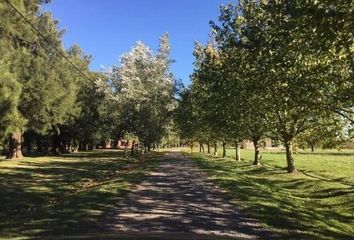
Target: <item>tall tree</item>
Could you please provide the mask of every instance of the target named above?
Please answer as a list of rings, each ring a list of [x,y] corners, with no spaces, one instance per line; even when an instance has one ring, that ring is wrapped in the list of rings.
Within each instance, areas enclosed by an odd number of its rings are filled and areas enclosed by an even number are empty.
[[[124,124],[128,128],[130,132],[137,136],[142,144],[149,149],[153,143],[158,143],[163,136],[165,127],[168,122],[171,115],[174,104],[173,102],[175,86],[175,80],[170,72],[169,68],[172,62],[169,58],[169,44],[168,35],[166,34],[161,37],[158,51],[155,55],[152,50],[146,46],[142,42],[138,42],[130,51],[122,56],[120,65],[112,67],[111,78],[113,88],[113,93],[118,101],[115,103],[120,105],[125,111],[123,116],[128,117],[124,120],[130,124]]]

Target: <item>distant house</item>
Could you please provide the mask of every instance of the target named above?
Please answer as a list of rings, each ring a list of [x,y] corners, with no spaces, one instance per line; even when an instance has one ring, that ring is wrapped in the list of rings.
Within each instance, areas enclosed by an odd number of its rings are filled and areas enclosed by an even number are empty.
[[[345,144],[344,148],[347,149],[354,149],[354,141],[350,142],[349,142]]]
[[[119,149],[131,148],[132,144],[132,141],[121,139],[119,140],[118,140],[116,148]]]

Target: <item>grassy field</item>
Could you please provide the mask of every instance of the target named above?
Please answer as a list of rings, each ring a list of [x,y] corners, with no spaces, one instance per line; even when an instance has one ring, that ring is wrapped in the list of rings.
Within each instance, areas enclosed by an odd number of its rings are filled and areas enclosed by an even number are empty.
[[[254,217],[260,220],[268,227],[272,228],[284,239],[354,239],[354,151],[350,150],[339,152],[335,150],[312,152],[302,151],[295,154],[296,164],[299,172],[294,174],[287,174],[285,169],[286,163],[284,151],[263,151],[262,156],[263,166],[252,166],[253,150],[242,150],[242,161],[238,162],[234,161],[234,150],[228,149],[227,154],[229,158],[223,159],[204,154],[197,153],[189,154],[198,164],[202,168],[209,174],[211,179],[232,195],[235,203]]]
[[[157,161],[146,161],[142,162],[135,159],[123,157],[122,152],[114,151],[96,151],[89,153],[80,153],[55,157],[27,157],[22,160],[0,160],[0,239],[14,237],[55,236],[105,231],[100,228],[103,222],[108,221],[113,213],[115,207],[132,185],[141,181],[145,173],[155,166]]]

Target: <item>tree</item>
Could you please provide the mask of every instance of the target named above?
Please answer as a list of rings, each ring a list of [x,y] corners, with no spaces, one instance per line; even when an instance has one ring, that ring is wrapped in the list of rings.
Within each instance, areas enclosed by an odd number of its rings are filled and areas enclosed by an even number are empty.
[[[8,158],[22,158],[21,146],[22,140],[21,134],[24,128],[25,122],[17,107],[21,106],[23,90],[22,83],[24,80],[22,74],[22,69],[25,69],[28,65],[29,58],[32,51],[35,49],[34,44],[38,39],[35,33],[32,32],[30,26],[23,22],[21,18],[5,1],[0,4],[0,31],[1,35],[0,46],[1,55],[0,56],[0,63],[5,68],[1,76],[3,81],[2,90],[4,94],[1,104],[4,108],[3,128],[4,132],[2,137],[8,137],[8,143],[9,147]],[[27,15],[30,20],[34,20],[40,4],[40,1],[25,2],[23,1],[17,1],[16,5],[21,11]],[[9,96],[8,90],[12,91]]]
[[[223,157],[225,157],[226,138],[224,132],[226,123],[224,118],[222,118],[222,113],[225,109],[221,97],[222,92],[220,88],[220,84],[221,72],[219,71],[222,65],[219,53],[212,42],[210,42],[205,46],[196,43],[194,53],[195,59],[194,63],[195,67],[193,75],[191,76],[192,82],[191,90],[192,102],[195,118],[197,122],[195,134],[195,139],[201,143],[199,144],[207,143],[208,147],[208,154],[209,152],[209,144],[212,143],[214,150],[214,155],[217,155],[218,142],[222,141],[223,151]]]
[[[174,119],[177,126],[178,131],[180,138],[186,140],[190,143],[192,144],[195,139],[197,135],[196,132],[198,128],[198,124],[193,107],[191,96],[191,92],[190,89],[184,88],[183,88],[179,95],[178,103],[177,107],[174,112]]]
[[[124,54],[121,58],[120,66],[114,66],[110,75],[111,81],[114,88],[112,93],[115,97],[116,103],[120,105],[119,109],[123,109],[121,116],[125,118],[123,121],[128,124],[122,124],[127,127],[128,131],[138,137],[140,141],[149,151],[153,143],[158,143],[164,135],[164,131],[172,112],[174,105],[175,80],[170,72],[169,67],[172,62],[169,58],[169,44],[167,33],[160,38],[160,44],[157,55],[152,50],[139,41],[129,53]]]
[[[1,114],[0,123],[0,140],[3,140],[8,134],[21,131],[25,123],[24,119],[19,112],[17,107],[18,105],[20,93],[20,85],[15,79],[14,75],[9,72],[5,65],[0,65],[0,110]],[[7,158],[22,158],[21,152],[17,149],[21,146],[18,142],[18,136],[12,135],[9,142],[9,150],[10,150],[7,154]]]
[[[25,1],[19,0],[11,3],[27,20],[25,21],[19,13],[8,3],[0,3],[1,22],[0,31],[2,36],[1,47],[8,50],[8,54],[2,55],[0,60],[7,66],[10,73],[16,80],[22,91],[14,91],[13,100],[19,112],[18,116],[22,116],[26,121],[22,121],[22,126],[15,128],[9,133],[10,153],[16,152],[8,157],[21,156],[22,133],[25,129],[25,139],[28,152],[30,151],[34,135],[40,139],[38,149],[42,149],[48,153],[50,144],[54,153],[58,152],[58,141],[60,133],[60,128],[76,115],[79,109],[75,106],[80,86],[84,85],[82,81],[83,76],[75,69],[61,56],[66,54],[81,72],[88,72],[90,57],[82,56],[81,51],[77,46],[73,46],[67,53],[64,49],[61,40],[64,32],[59,29],[57,21],[53,20],[51,14],[47,12],[40,13],[40,5],[49,1]],[[19,125],[11,122],[10,126]],[[19,99],[16,94],[20,92]],[[17,118],[12,118],[15,123]],[[10,149],[17,145],[16,149]],[[62,54],[57,54],[60,50]]]
[[[221,14],[219,18],[222,26],[218,26],[212,22],[211,24],[215,37],[223,63],[222,72],[222,81],[218,80],[222,90],[222,95],[218,98],[223,100],[223,106],[227,109],[224,113],[223,118],[227,119],[226,124],[227,133],[230,139],[235,143],[236,153],[236,159],[240,159],[239,152],[240,142],[244,139],[248,139],[253,142],[255,150],[254,165],[260,165],[260,141],[264,136],[267,131],[265,104],[263,100],[264,94],[268,94],[262,89],[262,83],[264,76],[261,71],[262,67],[262,58],[260,37],[258,31],[263,23],[250,21],[245,16],[250,15],[254,9],[252,6],[248,9],[243,9],[241,4],[239,8],[231,4],[221,8]],[[239,16],[240,11],[244,16]]]

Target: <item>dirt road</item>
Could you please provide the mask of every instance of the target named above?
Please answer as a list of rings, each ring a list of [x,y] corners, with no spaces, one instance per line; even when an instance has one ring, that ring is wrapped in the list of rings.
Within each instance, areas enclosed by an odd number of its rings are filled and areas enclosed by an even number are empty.
[[[265,238],[269,239],[271,235],[261,227],[259,222],[246,216],[240,209],[230,203],[230,197],[207,179],[207,177],[193,162],[177,152],[173,152],[166,154],[166,160],[161,162],[160,166],[153,172],[140,184],[128,194],[125,200],[119,204],[110,228],[115,231],[136,234],[139,239],[139,235],[150,236],[155,239],[222,239],[226,238],[239,239],[254,239]]]

